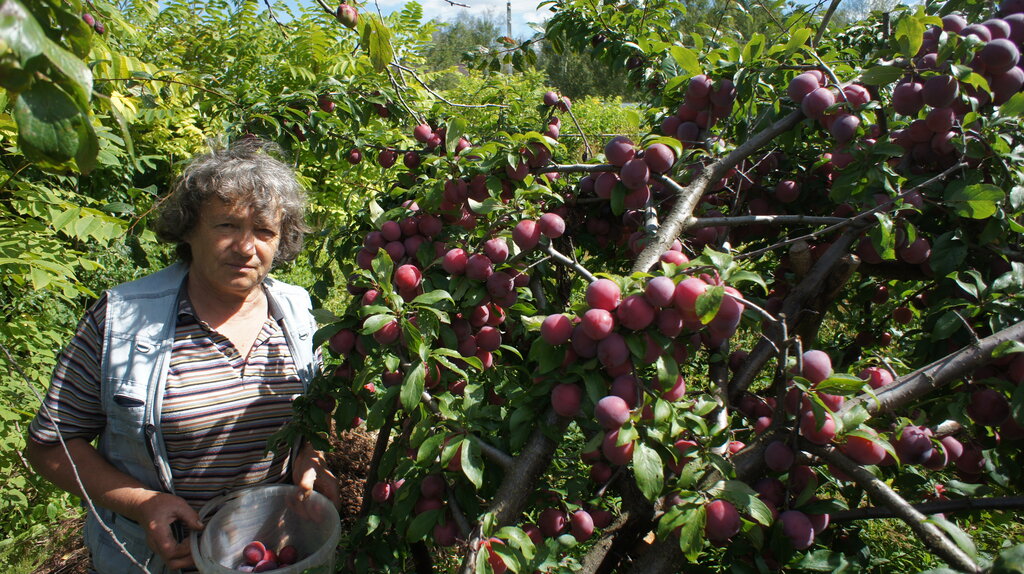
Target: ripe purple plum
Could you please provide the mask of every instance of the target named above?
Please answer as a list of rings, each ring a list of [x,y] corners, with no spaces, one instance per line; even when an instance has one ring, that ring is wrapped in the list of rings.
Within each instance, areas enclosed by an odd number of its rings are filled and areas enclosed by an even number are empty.
[[[828,354],[823,351],[817,350],[808,350],[802,356],[802,364],[803,362],[802,376],[808,380],[813,384],[817,384],[828,378],[833,373],[831,359]]]
[[[566,227],[564,219],[557,213],[550,212],[544,214],[539,218],[538,223],[541,233],[545,236],[552,239],[557,238],[563,235]]]
[[[599,341],[596,350],[599,361],[608,369],[612,369],[626,364],[630,355],[629,349],[623,336],[618,333],[613,332]]]
[[[581,509],[574,512],[570,519],[570,531],[579,543],[589,539],[592,535],[595,527],[593,518],[590,513]]]
[[[923,103],[933,107],[948,107],[952,104],[959,94],[959,84],[955,77],[948,75],[936,75],[925,80],[921,94]]]
[[[783,180],[778,183],[774,189],[774,197],[782,203],[791,203],[799,198],[800,190],[800,186],[796,181],[790,180]]]
[[[871,99],[870,92],[863,86],[859,84],[848,84],[842,88],[843,95],[848,103],[855,107],[865,106]]]
[[[542,510],[538,518],[538,525],[543,536],[549,538],[557,536],[563,532],[567,526],[568,522],[565,512],[560,509],[550,507]]]
[[[861,122],[860,118],[855,115],[847,113],[840,113],[832,122],[829,128],[829,131],[835,141],[840,144],[846,143],[852,140],[856,134]]]
[[[388,482],[384,481],[377,481],[371,489],[371,496],[374,501],[380,504],[388,503],[392,499],[393,493],[392,485]]]
[[[656,312],[654,307],[647,300],[644,295],[638,294],[632,294],[623,299],[615,311],[615,315],[621,325],[626,328],[632,330],[641,330],[646,328],[654,321]]]
[[[675,283],[670,277],[664,276],[657,276],[650,279],[645,287],[644,296],[650,305],[657,308],[665,308],[672,304],[675,292]]]
[[[496,264],[502,263],[508,259],[509,253],[509,249],[507,241],[503,238],[499,237],[495,237],[485,241],[483,246],[484,252],[491,261]]]
[[[713,543],[720,545],[726,543],[739,532],[741,525],[741,519],[739,513],[733,504],[721,499],[716,499],[705,505],[706,516],[705,529],[705,537]]]
[[[635,155],[635,148],[633,142],[628,138],[624,136],[617,136],[606,144],[604,150],[606,158],[610,164],[620,167],[624,166],[626,162],[632,159]]]
[[[823,413],[823,420],[820,425],[818,420],[813,412],[807,411],[801,416],[800,423],[800,430],[802,435],[809,441],[815,444],[822,445],[828,444],[835,438],[836,432],[836,425],[832,415],[827,412]]]
[[[261,561],[267,549],[263,543],[259,541],[253,541],[244,546],[242,553],[244,562],[250,565],[254,565]]]
[[[764,460],[767,467],[776,472],[784,472],[790,468],[794,462],[795,456],[792,449],[782,441],[772,441],[766,448],[764,454]]]
[[[579,413],[582,401],[583,393],[582,388],[575,384],[571,383],[560,383],[552,389],[551,399],[552,407],[558,415],[569,418],[575,417]]]
[[[676,160],[675,152],[665,144],[657,143],[651,145],[645,150],[643,158],[652,173],[665,173],[669,171]]]
[[[481,281],[486,281],[493,273],[493,265],[491,261],[486,255],[477,253],[468,257],[465,269],[465,275],[470,279]]]
[[[409,264],[405,264],[398,267],[394,273],[394,280],[396,287],[400,290],[412,290],[419,286],[422,280],[422,273],[415,265]]]
[[[900,114],[906,116],[915,116],[922,108],[924,104],[923,95],[923,84],[919,82],[908,82],[897,85],[893,92],[892,101],[893,110]]]
[[[609,430],[620,428],[629,420],[630,414],[630,408],[627,402],[623,398],[613,395],[609,395],[599,400],[595,407],[595,418],[602,427]]]
[[[804,550],[808,548],[813,544],[815,533],[814,529],[806,514],[796,510],[787,510],[780,515],[783,532],[797,550]]]
[[[840,447],[840,450],[854,461],[866,465],[876,465],[880,463],[885,459],[886,453],[885,449],[878,443],[863,437],[854,435],[847,437],[845,444]],[[870,434],[875,434],[872,430]]]
[[[618,285],[613,280],[601,278],[591,283],[588,287],[585,296],[586,303],[591,307],[595,309],[602,309],[608,311],[613,311],[620,305],[621,291]]]
[[[790,82],[787,88],[787,95],[795,104],[801,104],[804,98],[810,93],[820,87],[819,78],[813,74],[808,72],[804,72],[794,77]]]
[[[580,325],[586,335],[595,341],[599,341],[605,338],[611,334],[615,327],[615,319],[611,312],[600,308],[594,308],[588,310],[581,319]]]
[[[541,234],[540,228],[535,220],[526,219],[520,221],[513,230],[512,235],[513,240],[524,252],[532,250],[537,247]]]
[[[899,460],[905,464],[923,464],[932,456],[933,446],[931,441],[932,431],[926,427],[910,425],[902,428],[898,434],[898,438],[892,443]]]
[[[826,109],[835,104],[835,95],[830,89],[823,87],[818,87],[806,95],[801,102],[801,109],[807,117],[818,120],[822,119],[825,113]]]
[[[1003,423],[1010,415],[1010,406],[1008,401],[1002,393],[990,388],[984,388],[973,391],[966,410],[971,419],[983,426],[996,427]]]
[[[394,319],[386,323],[379,329],[372,334],[373,338],[379,343],[386,346],[395,343],[399,338],[401,331],[398,321]]]
[[[686,387],[684,378],[680,375],[679,375],[676,380],[670,388],[662,392],[662,399],[672,402],[680,400],[685,394]]]
[[[614,465],[626,465],[632,458],[634,447],[634,441],[629,441],[621,445],[617,444],[619,432],[616,428],[607,432],[602,441],[602,452],[607,460]]]
[[[674,295],[674,301],[677,309],[682,315],[687,326],[692,328],[701,326],[700,320],[696,313],[696,302],[698,297],[708,288],[708,284],[699,278],[692,277],[682,280],[676,287]]]
[[[625,162],[620,171],[620,179],[625,186],[631,190],[637,190],[647,185],[650,177],[650,170],[647,163],[643,159],[635,158]]]
[[[546,317],[541,326],[541,336],[549,345],[560,345],[569,341],[573,328],[571,320],[565,314],[554,314]]]
[[[911,264],[919,264],[923,263],[929,259],[931,254],[931,245],[925,237],[917,237],[913,242],[905,246],[897,248],[896,252],[898,257],[904,261]]]

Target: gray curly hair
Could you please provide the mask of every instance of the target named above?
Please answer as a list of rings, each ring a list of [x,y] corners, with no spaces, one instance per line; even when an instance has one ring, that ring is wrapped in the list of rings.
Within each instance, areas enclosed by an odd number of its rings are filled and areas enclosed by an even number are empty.
[[[302,248],[304,235],[309,230],[305,223],[306,194],[296,179],[293,169],[275,156],[282,153],[276,144],[254,137],[250,137],[235,142],[226,149],[215,150],[192,159],[172,186],[171,192],[161,207],[154,224],[155,232],[161,240],[176,244],[176,252],[182,261],[190,263],[192,259],[191,249],[185,238],[197,224],[203,203],[209,198],[217,198],[231,205],[249,206],[257,214],[271,214],[278,210],[281,214],[279,246],[274,258],[274,264],[295,259]]]

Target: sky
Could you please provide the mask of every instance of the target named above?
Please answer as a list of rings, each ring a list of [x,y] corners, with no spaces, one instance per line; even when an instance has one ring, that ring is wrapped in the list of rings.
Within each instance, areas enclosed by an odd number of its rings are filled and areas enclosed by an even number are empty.
[[[506,0],[452,0],[453,4],[444,0],[417,0],[422,4],[425,20],[436,19],[446,21],[454,20],[461,14],[481,17],[490,15],[499,19],[504,33],[506,18]],[[528,23],[541,23],[553,14],[547,9],[537,10],[537,6],[541,0],[511,0],[512,18],[512,36],[517,39],[530,37],[535,33]],[[403,8],[406,0],[375,0],[382,13],[386,15]],[[374,9],[374,0],[359,1],[364,11]],[[327,0],[329,5],[333,0]]]

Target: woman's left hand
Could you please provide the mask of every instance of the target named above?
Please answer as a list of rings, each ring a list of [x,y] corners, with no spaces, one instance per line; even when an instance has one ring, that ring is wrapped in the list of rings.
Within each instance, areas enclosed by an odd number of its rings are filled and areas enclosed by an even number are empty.
[[[336,508],[340,508],[340,499],[337,479],[329,469],[323,455],[307,442],[302,447],[293,463],[292,481],[303,490],[300,498],[305,499],[314,490],[324,495],[333,503]]]

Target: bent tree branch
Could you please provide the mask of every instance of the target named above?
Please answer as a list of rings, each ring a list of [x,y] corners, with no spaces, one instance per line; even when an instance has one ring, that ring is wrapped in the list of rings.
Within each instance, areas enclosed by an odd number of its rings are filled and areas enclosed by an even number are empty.
[[[906,522],[925,544],[952,566],[966,572],[981,573],[983,569],[955,544],[946,537],[937,526],[930,522],[926,516],[916,509],[894,491],[883,481],[874,476],[871,472],[848,458],[832,446],[818,446],[804,441],[803,446],[809,451],[823,458],[849,475],[859,486],[865,490],[874,501],[889,508],[896,516]]]

